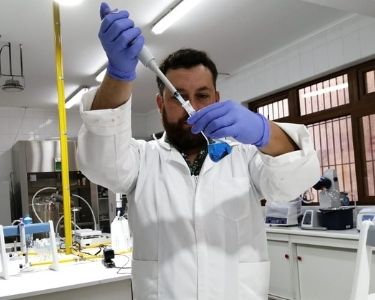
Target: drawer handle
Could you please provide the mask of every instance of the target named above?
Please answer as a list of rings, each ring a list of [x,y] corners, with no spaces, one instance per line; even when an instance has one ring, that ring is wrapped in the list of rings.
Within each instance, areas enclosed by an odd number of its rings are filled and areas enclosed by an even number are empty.
[[[298,261],[302,261],[302,257],[301,256],[297,256]]]
[[[290,255],[286,254],[283,256],[287,259],[289,259],[289,256]]]

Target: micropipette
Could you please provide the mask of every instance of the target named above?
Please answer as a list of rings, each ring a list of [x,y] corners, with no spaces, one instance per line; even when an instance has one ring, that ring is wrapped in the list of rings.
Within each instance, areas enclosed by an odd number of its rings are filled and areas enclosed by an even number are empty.
[[[155,58],[151,53],[145,45],[139,54],[138,57],[145,67],[153,71],[164,84],[167,88],[173,95],[176,100],[178,100],[189,116],[193,115],[196,111],[192,106],[189,100],[185,100],[168,79],[161,71],[157,65]],[[217,162],[226,156],[231,153],[232,148],[229,144],[221,140],[212,140],[207,138],[207,137],[202,130],[201,133],[207,142],[208,148],[208,154],[212,161]]]

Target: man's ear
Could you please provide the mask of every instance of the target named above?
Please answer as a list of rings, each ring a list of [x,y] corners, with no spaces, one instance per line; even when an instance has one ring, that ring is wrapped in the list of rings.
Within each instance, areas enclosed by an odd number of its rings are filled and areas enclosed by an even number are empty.
[[[164,102],[162,96],[160,96],[159,92],[156,96],[156,100],[159,112],[161,113],[163,105],[164,105]]]

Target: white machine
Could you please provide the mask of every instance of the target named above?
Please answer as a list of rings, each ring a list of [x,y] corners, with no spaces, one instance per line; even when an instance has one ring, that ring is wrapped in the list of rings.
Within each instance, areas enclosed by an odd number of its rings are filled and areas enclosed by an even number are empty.
[[[314,189],[319,190],[319,200],[320,208],[323,209],[339,208],[341,206],[340,197],[340,191],[338,179],[337,175],[336,170],[332,169],[327,169],[324,173],[320,179],[313,187]]]
[[[102,231],[100,230],[94,230],[86,228],[85,229],[75,230],[74,233],[74,237],[75,241],[79,243],[82,248],[86,247],[95,246],[100,244],[109,243],[111,240],[110,234],[102,233]]]
[[[304,229],[321,230],[325,230],[328,228],[320,226],[322,222],[321,219],[321,212],[317,209],[307,209],[304,213],[301,223],[301,228]]]
[[[265,207],[265,223],[274,226],[293,226],[298,225],[298,219],[301,214],[301,202],[300,197],[291,201],[285,202],[281,202],[267,201]]]
[[[320,180],[312,187],[319,191],[319,202],[320,204],[319,209],[309,209],[305,211],[301,224],[301,229],[323,229],[325,228],[329,230],[341,230],[353,228],[353,211],[354,207],[346,206],[342,206],[340,196],[339,184],[336,170],[332,169],[328,169],[324,173]]]
[[[24,223],[22,218],[17,225],[4,226],[0,225],[0,277],[7,279],[12,275],[18,274],[23,268],[27,269],[30,265],[28,259],[28,249],[27,236],[32,234],[43,233],[49,233],[49,251],[51,255],[52,262],[49,269],[58,270],[59,268],[58,256],[53,222],[51,221],[44,223]],[[19,237],[20,239],[20,245],[22,254],[25,259],[24,261],[14,260],[14,257],[7,253],[5,245],[5,237]],[[16,248],[14,252],[18,252]]]
[[[367,220],[373,221],[374,223],[375,219],[375,208],[364,208],[360,210],[357,216],[357,220],[356,227],[358,231],[360,231],[362,226],[362,223]]]

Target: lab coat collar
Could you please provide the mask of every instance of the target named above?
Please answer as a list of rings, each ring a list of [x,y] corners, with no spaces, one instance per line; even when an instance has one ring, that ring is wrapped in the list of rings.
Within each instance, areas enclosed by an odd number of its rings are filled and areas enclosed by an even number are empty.
[[[160,137],[157,141],[161,148],[165,149],[166,150],[171,152],[167,155],[166,160],[176,163],[181,166],[185,169],[190,173],[190,171],[188,167],[186,162],[179,151],[170,144],[170,143],[166,142],[166,132],[164,132],[161,138]],[[216,163],[212,162],[212,160],[207,156],[203,164],[200,174],[201,175],[206,172],[213,167]]]
[[[157,141],[161,147],[167,150],[171,150],[171,146],[170,143],[166,142],[166,133],[165,130],[161,138],[157,140]]]
[[[165,149],[165,150],[169,151],[168,155],[166,156],[166,160],[171,161],[174,163],[176,163],[181,166],[185,169],[190,173],[189,169],[184,159],[181,154],[175,147],[171,146],[171,144],[166,141],[166,132],[164,132],[161,138],[157,140],[157,141],[161,148]]]

